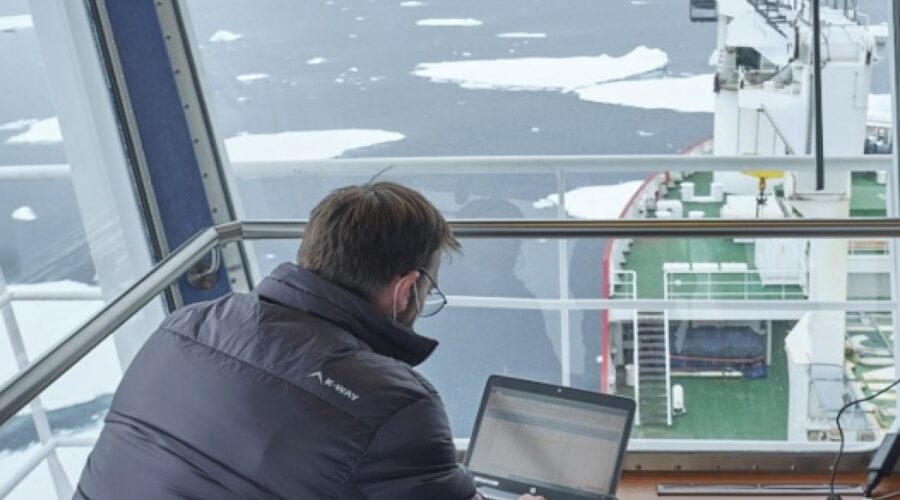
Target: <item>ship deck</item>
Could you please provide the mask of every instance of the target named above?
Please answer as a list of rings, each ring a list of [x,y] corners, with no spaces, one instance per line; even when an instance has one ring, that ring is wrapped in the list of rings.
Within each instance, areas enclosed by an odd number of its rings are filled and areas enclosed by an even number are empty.
[[[772,358],[764,378],[754,379],[723,376],[683,376],[673,373],[672,385],[679,384],[683,387],[686,412],[674,417],[672,426],[644,425],[635,427],[634,436],[642,438],[749,440],[787,440],[789,387],[787,360],[783,347],[785,338],[794,325],[794,321],[773,321]],[[755,269],[753,245],[728,239],[692,239],[670,240],[645,238],[633,240],[621,269],[635,272],[638,299],[664,298],[663,264],[667,262],[717,262],[744,263],[750,271]],[[855,217],[872,217],[885,216],[885,186],[877,183],[873,172],[852,174],[850,216]],[[889,349],[893,345],[890,315],[875,315],[874,320],[882,328],[860,328],[860,318],[851,314],[847,318],[848,336],[865,335],[864,345]],[[755,282],[740,285],[738,289],[752,292],[753,298],[778,300],[786,293],[803,294],[799,286],[765,286]],[[884,367],[866,366],[848,350],[847,364],[848,374],[857,380],[863,393],[869,396],[879,387],[878,383],[862,384],[867,373]],[[869,409],[881,427],[886,428],[895,417],[893,392],[878,398]],[[684,179],[694,183],[696,196],[709,195],[712,173],[697,172]],[[683,203],[684,211],[702,210],[707,218],[717,218],[724,203]],[[625,376],[621,373],[618,389],[621,394],[633,396],[633,388],[624,385]],[[677,185],[666,193],[666,199],[680,199],[681,193]],[[728,287],[715,287],[716,292],[727,291]],[[723,298],[713,295],[704,298],[710,299]],[[873,321],[864,322],[871,327]]]

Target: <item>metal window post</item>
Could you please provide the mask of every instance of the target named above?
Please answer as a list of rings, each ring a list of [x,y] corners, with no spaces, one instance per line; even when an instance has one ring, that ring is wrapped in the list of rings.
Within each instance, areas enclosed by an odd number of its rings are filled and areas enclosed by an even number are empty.
[[[892,162],[887,176],[886,191],[887,212],[890,217],[897,217],[900,212],[900,170],[900,164],[897,139],[897,128],[900,123],[900,65],[897,61],[897,54],[900,54],[900,37],[897,30],[900,25],[900,0],[891,1],[890,23],[888,22],[889,32],[893,50],[893,57],[887,58],[892,69],[891,73],[892,128],[893,136],[891,140],[892,148]],[[889,239],[889,250],[891,257],[891,297],[893,301],[900,298],[900,245],[900,240],[896,237]],[[893,339],[893,349],[895,366],[900,366],[900,335],[894,334]],[[892,310],[893,323],[897,325],[900,320],[900,305],[896,305]],[[900,419],[895,418],[890,431],[896,431],[900,426]],[[900,413],[900,398],[897,397],[896,410]]]
[[[560,354],[561,380],[562,385],[571,386],[571,346],[570,311],[565,307],[560,313],[560,327],[561,331]],[[569,284],[568,239],[560,239],[558,243],[558,251],[559,295],[564,304],[569,299]],[[566,174],[564,169],[559,169],[557,173],[558,208],[557,213],[558,219],[565,220],[568,216],[566,210]],[[601,370],[607,370],[608,366],[601,366]]]

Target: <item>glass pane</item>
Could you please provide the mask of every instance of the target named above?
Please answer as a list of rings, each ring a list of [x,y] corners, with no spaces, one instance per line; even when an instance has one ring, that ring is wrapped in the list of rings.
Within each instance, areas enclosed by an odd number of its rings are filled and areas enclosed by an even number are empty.
[[[30,2],[19,0],[0,3],[0,67],[16,69],[5,72],[0,87],[0,312],[0,381],[7,380],[123,291],[152,266],[152,262],[118,126],[88,16],[83,9],[66,7],[62,2]],[[116,347],[117,363],[127,363],[139,344],[127,344],[124,335]],[[155,325],[161,318],[161,309],[147,320]]]
[[[108,99],[109,91],[96,50],[95,36],[85,10],[62,2],[31,2],[18,0],[0,3],[0,67],[8,68],[0,82],[0,384],[8,380],[133,284],[152,264],[142,220],[133,191],[116,116]],[[162,304],[154,301],[42,394],[40,400],[0,427],[0,476],[4,485],[43,450],[42,446],[53,436],[59,447],[54,460],[38,460],[36,468],[15,486],[9,498],[71,498],[71,490],[88,452],[83,440],[96,433],[124,367],[162,317]]]
[[[891,44],[887,42],[888,2],[871,0],[847,3],[823,2],[828,48],[823,75],[826,190],[817,190],[812,160],[798,158],[813,152],[809,24],[788,22],[810,11],[795,12],[791,1],[768,12],[739,8],[704,13],[694,8],[703,2],[625,1],[612,5],[578,1],[562,9],[554,2],[371,2],[355,6],[338,0],[304,4],[255,2],[192,0],[183,4],[220,144],[246,218],[306,218],[317,201],[335,187],[378,179],[397,181],[420,190],[450,218],[617,219],[755,219],[885,217],[892,192],[890,78]],[[479,386],[451,376],[474,365],[467,353],[494,341],[488,330],[550,343],[562,383],[629,394],[626,367],[633,364],[635,330],[660,325],[665,340],[703,335],[719,338],[710,357],[668,349],[667,355],[720,359],[737,347],[752,366],[712,366],[719,376],[684,374],[687,369],[710,367],[664,363],[674,371],[664,394],[670,399],[674,379],[689,409],[656,428],[648,409],[636,436],[644,438],[789,440],[833,439],[827,420],[834,403],[809,396],[822,387],[845,396],[868,393],[852,351],[854,318],[893,312],[890,304],[872,305],[893,298],[891,245],[882,239],[844,241],[753,239],[621,239],[464,241],[463,255],[446,260],[438,282],[450,297],[449,307],[420,326],[443,343],[423,369],[446,394],[455,434],[468,436]],[[793,370],[785,342],[820,301],[861,303],[811,316],[828,324],[828,363]],[[770,428],[739,421],[731,436],[721,428],[701,437],[706,420],[771,393],[764,405],[780,422]],[[295,255],[295,243],[255,243],[262,272]],[[732,384],[719,401],[693,411],[690,402],[705,384]],[[530,342],[506,344],[525,376],[540,377],[539,361],[529,372]],[[884,425],[867,408],[866,427],[850,439],[878,439]],[[790,410],[822,425],[800,431],[787,425]],[[462,324],[480,317],[473,329],[481,335],[463,342],[452,324]],[[663,301],[658,308],[636,312],[631,299]],[[533,318],[533,335],[510,319],[516,314]],[[807,380],[805,394],[796,403],[790,380]],[[609,309],[591,301],[610,299],[623,304]],[[619,74],[611,76],[601,61],[612,61]],[[729,303],[764,302],[753,310]],[[631,158],[602,157],[611,154],[634,154]]]
[[[401,1],[354,4],[328,0],[306,3],[192,0],[186,3],[196,50],[205,70],[203,76],[215,112],[217,129],[232,162],[250,160],[327,158],[331,157],[623,153],[674,153],[712,134],[712,70],[708,61],[716,43],[715,25],[690,23],[686,4],[665,1],[602,3],[585,1],[572,3],[562,10],[556,2]],[[674,101],[660,105],[606,96],[621,85],[623,79],[633,92],[648,85],[690,89],[700,103]]]
[[[873,394],[894,379],[894,346],[890,279],[891,254],[883,244],[870,251],[866,243],[853,242],[868,252],[849,253],[849,240],[643,238],[631,240],[619,258],[604,260],[621,240],[578,240],[546,243],[565,246],[566,252],[541,261],[543,266],[509,268],[495,252],[498,241],[479,247],[480,240],[463,240],[463,256],[444,263],[438,280],[449,296],[449,306],[436,317],[419,320],[417,330],[442,342],[434,354],[420,369],[434,383],[445,400],[456,437],[468,437],[486,377],[495,372],[620,394],[638,399],[641,414],[634,435],[636,439],[724,440],[813,442],[837,440],[834,418],[843,403]],[[845,414],[843,422],[849,441],[877,442],[895,418],[896,394],[892,391]],[[592,275],[583,282],[571,278],[568,297],[515,294],[524,283],[549,289],[559,285],[558,269],[565,269],[568,277]],[[637,306],[633,299],[658,301],[654,307]],[[843,309],[822,309],[823,302],[844,304]]]
[[[104,418],[126,367],[120,363],[120,351],[123,344],[141,346],[149,332],[143,331],[143,325],[159,316],[162,300],[154,300],[137,313],[112,336],[108,338],[45,390],[28,406],[0,427],[0,488],[10,484],[9,496],[3,497],[4,491],[0,489],[0,498],[29,500],[39,498],[70,498],[73,486],[77,483],[88,455],[102,427]],[[54,312],[53,303],[42,303],[45,314]],[[5,483],[19,477],[15,484]],[[73,307],[80,304],[68,302]],[[30,473],[29,465],[35,465]]]
[[[562,377],[560,365],[561,339],[558,313],[536,309],[511,309],[501,310],[485,307],[448,307],[434,317],[420,319],[415,326],[419,333],[437,339],[440,343],[436,351],[419,369],[436,387],[445,405],[455,437],[468,437],[472,431],[476,414],[487,379],[493,373],[559,384]]]
[[[333,187],[384,177],[453,196],[454,203],[435,201],[450,214],[471,196],[514,198],[548,208],[559,179],[518,175],[488,163],[501,182],[476,182],[471,171],[424,162],[417,166],[432,182],[414,178],[402,164],[322,163],[331,158],[503,156],[590,154],[660,154],[734,157],[804,155],[812,153],[811,66],[807,23],[790,24],[787,20],[809,16],[809,8],[796,13],[790,1],[768,13],[730,6],[711,13],[695,8],[701,4],[643,0],[609,5],[578,1],[560,10],[554,2],[373,2],[355,6],[332,0],[310,3],[190,0],[183,5],[220,145],[231,171],[245,217],[305,217],[313,203]],[[888,4],[882,0],[823,4],[829,63],[823,71],[826,157],[889,153],[891,148],[890,65],[893,50],[887,40]],[[828,174],[828,193],[853,196],[850,212],[838,211],[835,216],[884,216],[878,196],[889,161],[848,189],[841,172]],[[617,172],[604,168],[589,185],[629,184],[671,168],[663,157],[642,168],[624,164]],[[720,178],[724,193],[752,195],[757,177],[769,170],[790,173],[774,159],[770,166],[734,170],[732,179]],[[794,179],[799,194],[814,192],[812,169]],[[696,198],[710,196],[706,174],[693,179]],[[590,211],[594,217],[616,218],[621,215],[614,202],[608,210]],[[705,209],[684,205],[683,218]],[[759,37],[748,36],[748,26],[758,26]]]
[[[651,239],[613,240],[608,244],[616,258],[609,260],[608,280],[600,292],[626,303],[632,298],[666,300],[655,310],[616,309],[584,313],[582,328],[573,330],[588,339],[599,337],[600,342],[574,343],[573,359],[612,359],[605,386],[602,372],[586,385],[606,387],[637,399],[642,413],[634,437],[643,438],[820,441],[835,441],[838,436],[834,420],[842,404],[874,393],[894,379],[893,309],[887,300],[891,300],[891,257],[886,241],[812,239]],[[842,421],[850,441],[877,441],[888,428],[896,412],[896,397],[893,391],[846,413]],[[846,302],[845,310],[812,310],[809,305],[821,301]],[[854,310],[855,303],[867,304],[866,310]],[[772,306],[752,307],[750,302]]]

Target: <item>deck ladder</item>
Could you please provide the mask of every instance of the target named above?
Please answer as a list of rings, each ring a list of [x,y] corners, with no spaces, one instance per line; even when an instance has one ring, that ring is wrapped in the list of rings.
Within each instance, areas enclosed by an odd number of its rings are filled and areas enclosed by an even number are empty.
[[[749,4],[752,5],[759,15],[763,17],[772,28],[782,35],[787,36],[782,29],[783,25],[787,24],[789,20],[782,9],[790,8],[790,4],[782,0],[748,0]]]
[[[638,312],[637,327],[634,332],[635,394],[638,406],[637,415],[637,424],[642,425],[671,425],[671,391],[668,331],[665,311]]]

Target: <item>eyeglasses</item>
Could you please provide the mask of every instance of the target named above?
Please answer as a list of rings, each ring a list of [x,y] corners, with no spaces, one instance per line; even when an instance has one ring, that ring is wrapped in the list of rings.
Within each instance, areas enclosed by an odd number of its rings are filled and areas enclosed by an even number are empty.
[[[417,269],[430,283],[429,291],[425,297],[424,301],[418,303],[422,304],[419,317],[425,318],[434,316],[440,312],[448,302],[447,298],[439,288],[434,279],[424,268]],[[416,300],[418,301],[418,287],[415,288]]]

